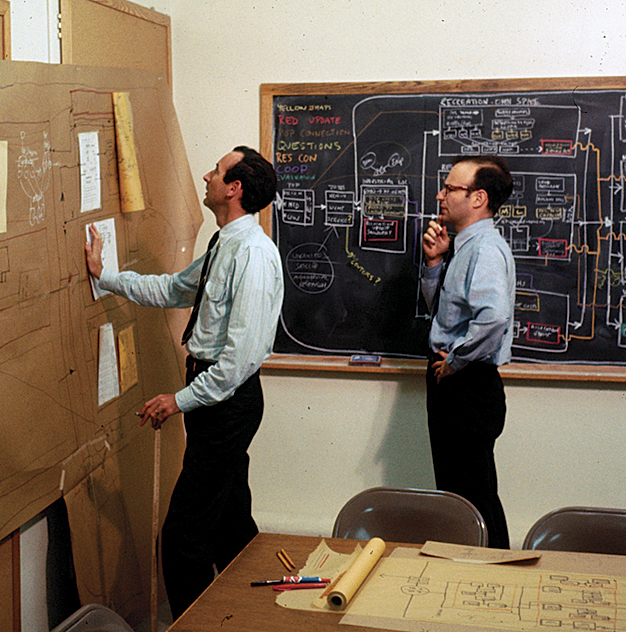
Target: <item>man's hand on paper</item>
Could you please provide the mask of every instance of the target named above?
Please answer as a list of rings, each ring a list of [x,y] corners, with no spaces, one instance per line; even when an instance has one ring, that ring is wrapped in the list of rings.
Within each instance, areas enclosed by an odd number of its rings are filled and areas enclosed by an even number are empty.
[[[102,237],[96,227],[92,223],[89,227],[89,231],[91,235],[91,243],[88,239],[85,243],[85,248],[87,264],[89,271],[95,278],[99,279],[103,269],[102,257],[103,243]]]

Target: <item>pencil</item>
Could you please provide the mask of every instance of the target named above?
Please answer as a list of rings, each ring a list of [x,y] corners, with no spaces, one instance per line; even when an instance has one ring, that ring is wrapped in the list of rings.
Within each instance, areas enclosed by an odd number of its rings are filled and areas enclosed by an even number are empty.
[[[281,562],[285,567],[286,569],[290,571],[295,570],[295,565],[289,561],[285,555],[283,550],[279,551],[277,551],[276,555]]]
[[[281,549],[281,552],[290,565],[295,569],[295,564],[291,559],[284,549]]]

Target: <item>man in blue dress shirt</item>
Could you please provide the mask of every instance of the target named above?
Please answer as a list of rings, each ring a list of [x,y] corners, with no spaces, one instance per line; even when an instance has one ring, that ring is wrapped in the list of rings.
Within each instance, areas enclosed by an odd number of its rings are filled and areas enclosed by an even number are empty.
[[[176,620],[213,580],[215,570],[222,571],[259,531],[251,513],[251,497],[248,481],[248,448],[260,424],[263,411],[263,397],[259,376],[260,366],[271,352],[283,298],[283,274],[278,250],[256,221],[254,214],[272,202],[276,191],[276,176],[272,165],[254,150],[241,146],[226,154],[204,178],[206,185],[205,205],[214,213],[219,231],[211,241],[209,251],[180,273],[169,275],[140,275],[134,272],[115,273],[102,267],[102,241],[95,227],[90,227],[92,241],[85,244],[88,268],[101,287],[145,306],[172,308],[194,307],[183,341],[188,352],[186,386],[175,394],[160,394],[143,404],[141,425],[149,421],[156,430],[172,415],[183,411],[187,440],[182,471],[176,484],[162,532],[163,571],[172,615]]]
[[[440,205],[439,221],[430,221],[422,240],[425,262],[422,278],[422,292],[433,314],[429,341],[430,355],[427,376],[427,410],[433,462],[437,487],[461,495],[473,503],[483,516],[488,527],[489,547],[509,548],[507,523],[498,493],[494,451],[495,441],[503,430],[506,410],[504,389],[497,367],[510,361],[513,332],[515,289],[515,263],[509,247],[495,226],[493,217],[512,192],[512,179],[506,162],[497,156],[460,157],[452,168],[437,198]],[[448,226],[456,233],[451,254]]]

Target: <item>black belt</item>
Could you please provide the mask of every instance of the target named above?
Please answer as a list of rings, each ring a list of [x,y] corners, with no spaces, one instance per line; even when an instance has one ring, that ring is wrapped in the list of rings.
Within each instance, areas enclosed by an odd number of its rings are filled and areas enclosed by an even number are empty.
[[[198,374],[205,371],[210,367],[217,363],[214,361],[199,360],[190,355],[188,355],[186,359],[186,368],[193,373]]]

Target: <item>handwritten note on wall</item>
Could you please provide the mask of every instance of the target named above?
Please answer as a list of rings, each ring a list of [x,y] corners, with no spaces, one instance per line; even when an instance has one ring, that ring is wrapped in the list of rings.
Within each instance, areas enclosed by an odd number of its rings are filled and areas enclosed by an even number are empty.
[[[81,212],[89,211],[99,209],[101,205],[101,179],[99,157],[99,146],[98,133],[94,131],[92,132],[80,133],[78,136],[79,143],[81,190]]]
[[[118,366],[114,334],[112,323],[106,323],[100,327],[99,334],[99,356],[98,379],[98,405],[100,406],[120,395]]]

